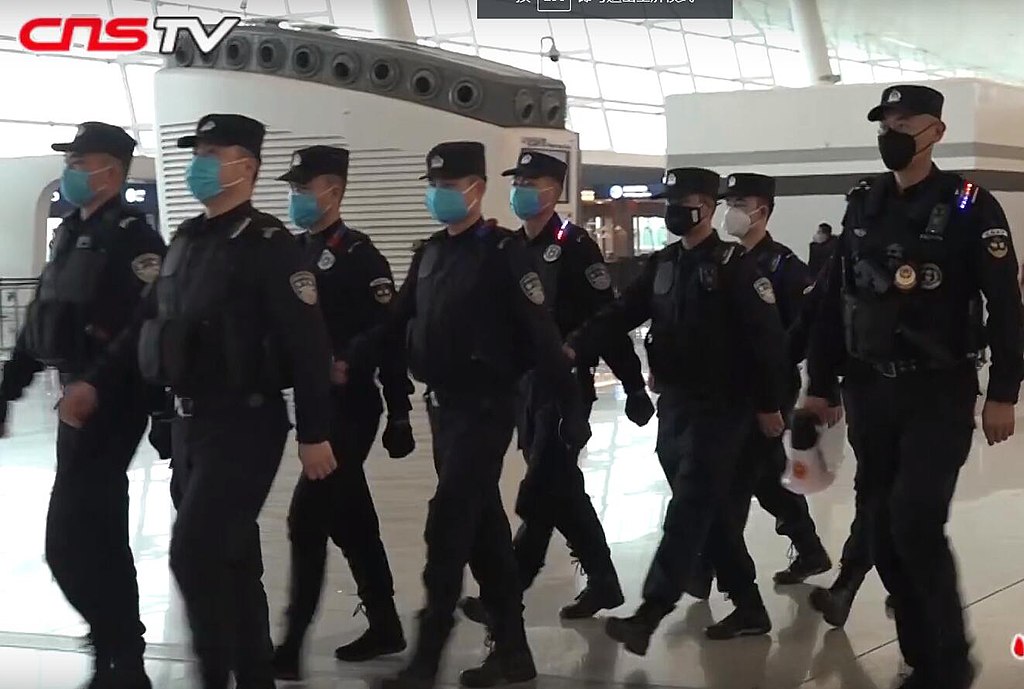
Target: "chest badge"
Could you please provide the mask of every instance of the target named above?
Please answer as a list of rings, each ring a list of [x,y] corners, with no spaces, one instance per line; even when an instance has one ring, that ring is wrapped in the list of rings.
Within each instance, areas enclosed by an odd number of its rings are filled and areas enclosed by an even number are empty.
[[[943,274],[941,269],[938,265],[931,263],[926,263],[921,266],[921,287],[925,290],[934,290],[942,284],[943,278]]]
[[[320,256],[316,266],[322,271],[326,271],[333,267],[336,261],[336,257],[329,249],[325,249]]]
[[[534,272],[530,272],[523,276],[520,281],[520,287],[525,296],[533,303],[538,306],[543,305],[545,298],[542,282],[538,274]]]
[[[860,238],[862,238],[867,235],[866,234],[866,229],[862,228],[855,228],[853,231],[854,235]]]
[[[560,256],[562,252],[562,246],[555,244],[550,244],[545,250],[543,254],[543,261],[550,263],[556,261]]]
[[[91,237],[87,235],[79,236],[76,242],[76,248],[81,249],[88,249],[92,247],[92,241]]]
[[[911,290],[916,286],[918,281],[917,274],[913,267],[908,264],[904,264],[897,269],[894,279],[894,283],[898,289],[905,291]]]
[[[754,283],[754,288],[760,298],[765,302],[769,304],[776,304],[776,298],[773,287],[769,279],[763,277],[758,279]]]

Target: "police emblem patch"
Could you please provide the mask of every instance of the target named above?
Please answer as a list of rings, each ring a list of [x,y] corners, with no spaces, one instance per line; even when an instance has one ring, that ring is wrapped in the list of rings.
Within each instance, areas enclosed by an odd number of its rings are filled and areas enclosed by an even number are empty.
[[[527,298],[536,305],[542,305],[545,299],[543,287],[540,277],[536,272],[529,272],[520,279],[520,287]]]
[[[611,277],[606,265],[603,263],[594,263],[585,270],[585,275],[588,281],[593,288],[599,291],[608,290],[611,286]]]
[[[146,253],[138,256],[132,261],[131,266],[134,274],[140,281],[146,284],[153,283],[159,275],[161,267],[161,257],[153,253]]]
[[[444,164],[444,159],[440,156],[434,156],[430,161],[430,168],[435,169],[442,168]]]
[[[522,156],[520,160],[520,164],[528,164],[532,161],[532,157],[531,155],[527,153]]]
[[[913,267],[905,264],[899,267],[895,273],[894,280],[896,287],[902,290],[911,290],[917,283],[917,274]]]
[[[863,228],[855,228],[853,231],[854,235],[861,238],[865,236],[866,236],[866,230]]]
[[[290,276],[289,281],[294,292],[299,299],[304,303],[311,306],[316,305],[318,300],[318,295],[315,276],[311,273],[307,271],[300,271]]]
[[[674,173],[670,173],[665,176],[664,183],[667,186],[675,186],[677,182],[677,179]]]
[[[370,288],[374,298],[379,304],[387,304],[391,302],[394,292],[393,281],[387,278],[383,277],[372,280],[370,283]]]
[[[999,259],[1005,258],[1009,252],[1009,248],[1006,237],[1000,236],[991,236],[987,242],[987,250],[994,258]]]
[[[896,103],[901,101],[902,95],[900,91],[893,89],[888,95],[887,99],[887,103]]]
[[[199,132],[205,132],[212,131],[216,126],[216,122],[212,120],[205,122],[199,129]]]
[[[302,165],[302,159],[301,154],[295,153],[292,158],[291,165],[294,167]]]
[[[731,176],[728,178],[727,185],[729,188],[734,187],[736,184],[736,180],[735,176]]]
[[[943,273],[937,264],[927,263],[921,266],[921,288],[927,290],[933,290],[941,285],[943,278]]]
[[[543,260],[550,263],[556,261],[560,257],[562,250],[561,246],[554,244],[550,244],[545,250],[543,254]]]
[[[756,280],[753,286],[759,297],[765,302],[769,304],[776,304],[776,297],[771,283],[769,279],[763,277]]]
[[[317,267],[322,271],[326,271],[333,267],[336,261],[335,255],[328,249],[324,249],[317,263]]]

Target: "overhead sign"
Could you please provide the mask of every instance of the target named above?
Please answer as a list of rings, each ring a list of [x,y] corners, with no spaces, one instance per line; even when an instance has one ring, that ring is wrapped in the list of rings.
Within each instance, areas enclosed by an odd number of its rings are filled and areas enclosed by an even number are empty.
[[[608,190],[608,197],[614,199],[635,199],[650,198],[652,194],[650,188],[646,185],[612,185]]]

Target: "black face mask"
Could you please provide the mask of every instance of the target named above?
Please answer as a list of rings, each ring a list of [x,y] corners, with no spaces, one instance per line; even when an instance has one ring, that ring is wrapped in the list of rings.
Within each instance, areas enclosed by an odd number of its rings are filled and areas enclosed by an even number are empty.
[[[694,229],[702,220],[699,206],[695,207],[672,205],[668,205],[666,209],[665,221],[667,229],[675,235],[680,236],[684,236]]]
[[[883,162],[888,169],[894,171],[902,170],[908,167],[918,153],[916,143],[916,138],[932,127],[930,125],[914,135],[889,129],[878,136],[878,146]]]

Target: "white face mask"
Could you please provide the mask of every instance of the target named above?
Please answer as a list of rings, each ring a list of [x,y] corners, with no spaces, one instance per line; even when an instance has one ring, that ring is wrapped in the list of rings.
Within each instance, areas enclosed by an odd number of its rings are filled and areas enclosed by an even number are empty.
[[[727,210],[724,219],[724,229],[731,236],[742,239],[750,230],[753,223],[749,214],[740,208],[730,206]]]

